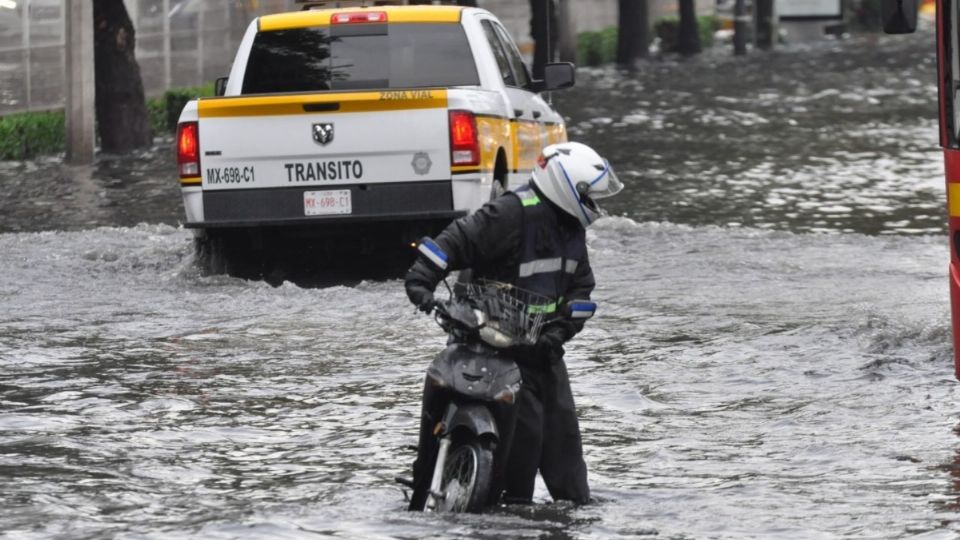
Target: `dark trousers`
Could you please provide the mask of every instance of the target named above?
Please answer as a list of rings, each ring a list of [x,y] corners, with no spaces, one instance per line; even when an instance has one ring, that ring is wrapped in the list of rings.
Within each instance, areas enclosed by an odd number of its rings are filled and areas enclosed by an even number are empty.
[[[528,502],[532,500],[536,475],[539,471],[553,499],[587,503],[590,497],[587,479],[587,469],[583,457],[580,431],[566,366],[561,359],[550,363],[550,369],[521,367],[523,383],[519,398],[516,423],[509,455],[506,463],[504,500],[508,502]]]

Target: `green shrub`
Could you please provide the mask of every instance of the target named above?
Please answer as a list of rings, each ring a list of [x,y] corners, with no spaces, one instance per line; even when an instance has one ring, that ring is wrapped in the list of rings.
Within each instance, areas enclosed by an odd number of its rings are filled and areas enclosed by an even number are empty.
[[[604,60],[608,63],[615,62],[616,58],[618,43],[618,28],[611,27],[601,31],[601,48]]]
[[[209,97],[214,95],[214,83],[211,82],[202,86],[189,88],[173,89],[169,90],[165,93],[164,98],[166,113],[166,129],[163,131],[174,132],[181,112],[186,103],[198,97]]]
[[[698,33],[700,38],[701,44],[704,48],[712,47],[715,33],[722,28],[722,23],[720,19],[714,16],[705,15],[705,16],[698,16]]]
[[[167,110],[165,98],[147,98],[146,103],[149,119],[151,126],[151,130],[154,135],[165,133],[169,131],[167,124]]]
[[[660,39],[660,50],[666,52],[673,52],[677,50],[679,19],[676,17],[666,17],[657,20],[654,24],[654,35]]]
[[[599,40],[599,33],[595,32],[583,32],[578,34],[577,47],[577,65],[596,66],[603,63]]]
[[[654,35],[660,38],[661,44],[661,50],[665,52],[675,52],[678,46],[679,18],[674,16],[658,19],[654,25]],[[715,32],[721,27],[721,23],[719,19],[713,16],[699,16],[697,19],[698,33],[701,45],[704,49],[712,46]]]
[[[618,32],[617,27],[610,27],[600,31],[589,31],[579,33],[577,37],[577,62],[579,65],[596,66],[616,61],[617,40]]]
[[[577,65],[598,66],[616,61],[618,30],[615,26],[599,31],[587,31],[579,33],[577,37]],[[674,52],[677,48],[677,33],[679,25],[679,17],[667,17],[657,20],[654,26],[654,35],[660,37],[662,50],[666,52]],[[721,21],[713,16],[698,16],[697,21],[701,46],[705,48],[712,46],[715,32],[721,28]]]
[[[64,115],[62,111],[50,111],[48,112],[29,112],[0,117],[0,159],[9,160],[22,160],[45,154],[55,154],[63,151],[65,147],[65,138]]]
[[[48,112],[27,112],[0,117],[0,160],[17,160],[28,159],[41,155],[61,153],[65,151],[65,123],[63,111],[50,111]],[[169,90],[160,98],[151,98],[146,101],[149,120],[154,134],[171,133],[175,131],[178,117],[186,102],[197,97],[205,97],[214,95],[214,84],[210,83],[199,87]]]

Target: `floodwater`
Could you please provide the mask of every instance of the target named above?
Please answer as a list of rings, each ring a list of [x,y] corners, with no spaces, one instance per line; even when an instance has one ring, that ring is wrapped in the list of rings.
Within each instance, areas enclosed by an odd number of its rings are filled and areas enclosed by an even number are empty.
[[[445,341],[441,330],[407,303],[398,279],[312,289],[199,275],[193,264],[190,233],[176,226],[181,216],[171,157],[160,150],[130,159],[106,159],[96,167],[70,170],[55,160],[0,165],[0,255],[0,531],[12,538],[838,538],[956,538],[960,533],[960,409],[953,371],[947,296],[943,182],[937,139],[932,36],[861,38],[734,59],[721,50],[692,60],[652,60],[633,76],[602,70],[581,73],[578,89],[555,95],[575,138],[601,149],[627,182],[627,191],[609,204],[613,214],[588,232],[600,312],[568,349],[568,363],[579,408],[595,505],[552,504],[540,485],[535,506],[502,508],[481,516],[409,514],[392,477],[409,466],[423,370]]]

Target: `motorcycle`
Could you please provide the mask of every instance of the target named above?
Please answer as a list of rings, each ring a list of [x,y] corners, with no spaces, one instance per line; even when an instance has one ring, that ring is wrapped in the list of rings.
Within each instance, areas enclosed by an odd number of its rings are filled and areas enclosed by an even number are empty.
[[[515,419],[514,407],[522,384],[521,372],[515,360],[518,350],[535,346],[546,317],[545,307],[551,299],[503,283],[479,281],[474,283],[457,283],[448,300],[436,304],[433,312],[436,322],[450,336],[447,347],[434,359],[427,372],[424,394],[424,411],[433,410],[425,422],[440,418],[431,428],[432,438],[421,437],[420,445],[429,446],[419,454],[428,460],[419,478],[414,481],[398,477],[397,481],[412,489],[410,509],[446,512],[479,512],[496,501],[500,492],[499,476],[508,453]],[[571,301],[564,306],[563,312],[572,319],[592,316],[596,306],[593,302]]]

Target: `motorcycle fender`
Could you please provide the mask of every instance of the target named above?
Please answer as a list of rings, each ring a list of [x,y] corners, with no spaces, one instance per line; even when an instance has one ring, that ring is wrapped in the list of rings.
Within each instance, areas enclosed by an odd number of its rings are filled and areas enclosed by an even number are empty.
[[[448,407],[443,420],[444,430],[443,435],[450,434],[460,428],[466,429],[477,436],[489,435],[498,441],[499,435],[495,420],[490,410],[486,407],[480,404],[469,403],[458,405],[452,404]]]

